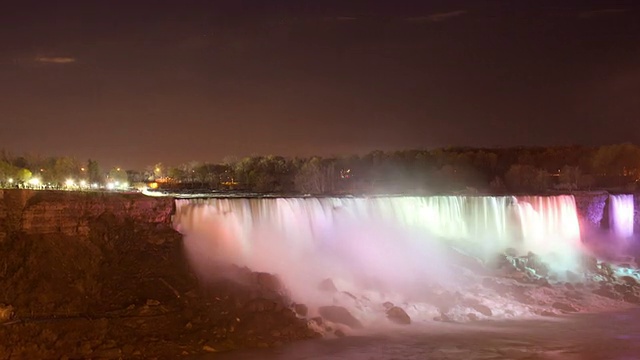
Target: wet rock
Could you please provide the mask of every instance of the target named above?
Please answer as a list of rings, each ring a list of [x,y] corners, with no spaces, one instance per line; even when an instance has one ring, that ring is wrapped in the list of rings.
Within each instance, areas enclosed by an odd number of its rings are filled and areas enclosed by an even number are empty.
[[[300,316],[305,317],[307,316],[308,312],[308,307],[304,304],[295,304],[293,308],[294,308],[294,312]]]
[[[462,303],[463,305],[471,308],[485,316],[492,316],[492,310],[487,306],[482,304],[478,301],[474,299],[464,299]]]
[[[627,285],[619,284],[614,284],[613,287],[613,289],[617,292],[622,294],[632,290],[631,286]]]
[[[387,311],[387,318],[391,321],[398,324],[407,325],[411,323],[411,320],[409,316],[402,308],[395,306],[394,306]]]
[[[473,309],[486,316],[493,316],[492,311],[488,306],[481,304],[477,304],[473,306]]]
[[[526,258],[526,266],[529,268],[534,270],[537,275],[541,276],[545,276],[549,275],[549,268],[540,258],[540,257],[532,252],[529,252]]]
[[[310,321],[314,322],[316,325],[321,326],[322,326],[324,322],[322,318],[323,317],[315,317],[310,320]]]
[[[2,323],[8,321],[12,319],[14,315],[14,310],[12,306],[8,305],[0,304],[0,323]]]
[[[602,276],[608,281],[612,281],[615,277],[615,273],[613,269],[610,264],[606,263],[599,263],[597,266],[597,273]]]
[[[341,338],[346,336],[346,333],[343,331],[339,329],[336,329],[334,333],[337,337]]]
[[[434,321],[445,322],[454,322],[454,321],[449,315],[442,313],[441,315],[433,318]]]
[[[623,295],[623,299],[626,303],[627,302],[635,304],[640,304],[640,297],[633,293],[627,293]]]
[[[565,289],[566,288],[569,290],[575,290],[575,286],[573,284],[566,282],[568,283],[563,284],[565,285]]]
[[[338,292],[338,290],[333,281],[329,278],[325,279],[326,280],[321,281],[318,287],[321,291],[330,293],[334,293]]]
[[[510,257],[517,257],[517,250],[513,248],[508,248],[505,250],[505,254]]]
[[[527,305],[534,305],[536,302],[536,300],[530,296],[526,294],[525,294],[523,290],[516,290],[511,293],[511,296],[513,296],[513,299],[518,302]]]
[[[578,309],[569,304],[560,302],[554,302],[552,305],[553,308],[566,312],[578,312]]]
[[[148,306],[156,306],[160,305],[160,302],[158,300],[152,299],[147,299],[146,304]]]
[[[592,291],[595,294],[612,299],[616,299],[616,300],[620,298],[620,295],[616,293],[611,289],[606,287],[602,287]]]
[[[598,266],[598,261],[595,257],[590,256],[586,257],[585,257],[583,261],[583,265],[584,267],[587,271],[596,273],[600,270]]]
[[[341,292],[341,294],[342,294],[353,300],[357,300],[357,297],[350,293],[345,291]]]
[[[394,307],[395,305],[391,302],[387,301],[382,304],[386,311],[387,310],[388,310]]]
[[[266,299],[262,298],[257,298],[248,302],[244,307],[245,310],[249,312],[260,312],[276,310],[277,303],[271,300]]]
[[[570,299],[579,300],[583,300],[584,298],[584,294],[578,291],[567,291],[565,294],[566,297]]]
[[[478,321],[479,319],[477,315],[473,313],[469,313],[468,315],[467,313],[467,318],[471,321]]]
[[[357,329],[363,328],[362,323],[349,312],[346,308],[339,306],[323,306],[318,309],[319,313],[325,320],[340,324],[342,324],[352,328]]]
[[[540,278],[535,281],[535,284],[541,287],[545,287],[549,288],[552,286],[546,278]]]
[[[500,296],[504,297],[508,294],[510,290],[509,287],[503,284],[498,283],[495,279],[489,278],[483,278],[482,283],[483,287],[487,288],[492,289]]]
[[[629,276],[622,276],[621,279],[622,280],[627,284],[633,286],[637,286],[638,284],[637,280],[633,277]]]
[[[281,282],[277,276],[269,273],[261,272],[254,273],[255,279],[256,284],[262,291],[275,293],[279,293],[283,292],[284,288]]]

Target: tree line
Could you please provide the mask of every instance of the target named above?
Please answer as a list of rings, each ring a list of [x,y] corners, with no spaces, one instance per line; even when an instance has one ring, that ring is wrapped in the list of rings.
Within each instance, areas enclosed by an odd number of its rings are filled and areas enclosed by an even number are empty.
[[[461,191],[476,191],[485,193],[516,192],[532,192],[614,189],[634,190],[640,174],[640,147],[633,144],[626,143],[594,147],[574,146],[498,148],[451,147],[426,150],[374,151],[366,154],[337,157],[315,157],[252,156],[239,159],[230,159],[222,163],[190,162],[176,166],[165,166],[160,162],[144,169],[127,171],[117,168],[102,170],[96,161],[81,162],[69,157],[31,158],[10,156],[4,152],[0,156],[0,183],[11,177],[18,181],[27,181],[30,177],[39,176],[43,182],[60,184],[70,177],[101,183],[105,181],[156,182],[160,188],[185,188],[242,191],[265,193],[329,194],[352,193],[447,193]]]
[[[202,164],[193,162],[176,167],[170,167],[164,175],[168,186],[181,187],[203,187],[222,190],[229,189],[263,193],[339,194],[344,193],[448,193],[460,191],[474,191],[486,193],[566,191],[604,189],[615,189],[634,190],[640,174],[640,147],[633,144],[624,143],[597,147],[572,146],[499,148],[481,148],[455,147],[426,150],[374,151],[367,154],[338,157],[324,157],[290,158],[279,156],[253,156],[218,164]]]

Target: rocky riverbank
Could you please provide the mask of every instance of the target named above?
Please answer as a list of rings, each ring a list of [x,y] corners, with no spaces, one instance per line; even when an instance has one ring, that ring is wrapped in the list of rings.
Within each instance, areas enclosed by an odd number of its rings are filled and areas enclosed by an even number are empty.
[[[290,309],[291,302],[276,276],[231,266],[224,269],[225,277],[211,277],[206,284],[194,277],[184,257],[181,236],[171,228],[171,218],[174,206],[172,198],[152,198],[137,194],[118,194],[13,190],[5,190],[0,193],[0,291],[0,359],[50,358],[168,358],[242,348],[275,346],[289,341],[319,336]]]
[[[156,198],[132,194],[6,190],[0,192],[0,297],[0,359],[49,358],[177,358],[237,349],[278,346],[291,341],[320,337],[340,337],[388,327],[410,327],[416,324],[434,325],[440,322],[462,322],[544,316],[557,316],[578,312],[610,311],[640,304],[639,265],[634,257],[615,259],[604,262],[585,254],[581,272],[556,274],[534,254],[518,254],[508,249],[493,262],[482,262],[451,248],[447,254],[451,282],[426,283],[417,298],[350,284],[338,278],[326,279],[317,285],[317,295],[309,299],[290,298],[288,289],[278,276],[228,264],[209,267],[207,274],[197,278],[186,261],[182,236],[173,229],[171,219],[175,204],[172,198]],[[604,210],[605,197],[597,194],[576,200],[595,225]]]

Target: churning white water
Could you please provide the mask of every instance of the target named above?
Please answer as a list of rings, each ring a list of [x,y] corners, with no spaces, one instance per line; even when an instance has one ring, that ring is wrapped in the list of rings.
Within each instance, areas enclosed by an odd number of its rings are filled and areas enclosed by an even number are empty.
[[[221,261],[247,266],[253,270],[279,274],[296,300],[311,303],[321,297],[316,284],[329,277],[341,288],[362,293],[368,291],[412,297],[420,296],[421,291],[432,286],[447,287],[460,285],[460,268],[455,262],[461,258],[489,261],[507,248],[513,248],[523,255],[531,251],[548,260],[552,268],[560,271],[577,267],[580,250],[580,233],[575,202],[573,196],[525,197],[436,196],[431,197],[319,198],[222,198],[177,200],[173,226],[185,236],[186,250],[193,265],[201,276],[211,275],[213,262]]]

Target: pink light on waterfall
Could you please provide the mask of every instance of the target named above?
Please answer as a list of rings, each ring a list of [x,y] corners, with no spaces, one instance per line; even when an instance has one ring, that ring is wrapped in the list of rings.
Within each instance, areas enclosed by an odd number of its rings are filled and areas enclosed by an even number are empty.
[[[528,250],[547,258],[551,266],[559,270],[573,269],[577,267],[581,250],[581,234],[576,205],[574,197],[570,195],[560,196],[528,196],[518,197],[518,211],[522,228],[523,246]]]
[[[633,236],[634,228],[634,195],[610,195],[609,200],[609,213],[610,227],[616,236],[624,239]]]

